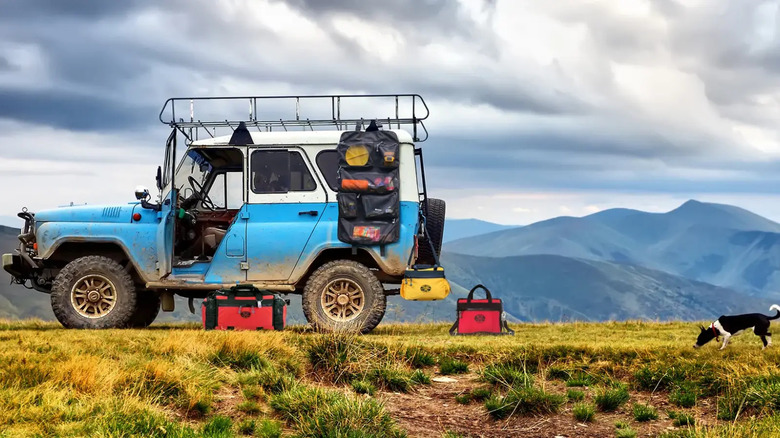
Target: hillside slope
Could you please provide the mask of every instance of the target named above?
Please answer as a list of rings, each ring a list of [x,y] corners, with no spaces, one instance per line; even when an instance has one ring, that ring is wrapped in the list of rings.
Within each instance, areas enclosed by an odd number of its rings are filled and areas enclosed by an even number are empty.
[[[732,290],[637,266],[549,255],[522,256],[501,258],[474,257],[455,254],[445,254],[443,258],[450,280],[460,285],[486,284],[496,296],[504,299],[506,311],[517,319],[529,321],[591,320],[595,321],[632,319],[661,320],[683,320],[712,319],[722,314],[760,311],[770,306],[770,302],[745,295]]]
[[[518,228],[520,226],[512,226],[502,225],[476,219],[446,219],[445,224],[443,242],[448,242],[460,239],[508,229]]]
[[[545,254],[637,265],[762,296],[775,297],[780,287],[780,247],[776,244],[780,239],[780,224],[734,206],[689,201],[678,208],[667,213],[649,213],[625,209],[608,210],[580,218],[562,217],[536,223],[518,229],[506,230],[450,242],[445,247],[447,251],[461,254],[492,257]]]

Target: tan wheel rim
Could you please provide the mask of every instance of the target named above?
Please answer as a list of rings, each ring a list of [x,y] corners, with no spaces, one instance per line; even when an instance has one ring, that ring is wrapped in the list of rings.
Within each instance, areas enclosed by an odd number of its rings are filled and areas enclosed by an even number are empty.
[[[104,276],[95,274],[90,274],[79,279],[74,285],[71,291],[71,302],[74,309],[82,316],[89,318],[100,318],[110,313],[116,304],[116,289],[113,283]]]
[[[350,279],[342,278],[331,281],[324,287],[321,297],[321,305],[327,316],[333,320],[341,322],[349,321],[356,318],[363,310],[365,303],[365,296],[361,287],[354,281]]]

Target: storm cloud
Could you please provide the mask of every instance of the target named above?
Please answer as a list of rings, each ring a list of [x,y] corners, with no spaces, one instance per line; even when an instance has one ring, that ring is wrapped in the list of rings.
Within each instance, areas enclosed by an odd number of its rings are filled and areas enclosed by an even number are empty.
[[[457,212],[458,191],[473,189],[508,194],[523,192],[580,192],[590,200],[628,194],[682,198],[710,194],[713,201],[751,193],[763,194],[764,203],[777,201],[780,143],[775,126],[780,116],[778,1],[728,0],[718,2],[687,0],[556,1],[510,0],[289,1],[199,0],[96,2],[92,1],[6,0],[0,7],[0,117],[10,129],[0,133],[0,159],[32,160],[17,142],[21,135],[52,137],[56,133],[69,141],[58,146],[57,166],[68,160],[69,147],[104,163],[90,174],[104,180],[113,175],[128,185],[145,164],[148,168],[138,180],[147,183],[161,157],[166,128],[155,119],[167,96],[210,95],[362,93],[421,93],[433,112],[426,124],[432,136],[424,145],[431,188],[451,196]],[[517,207],[484,215],[484,219],[523,224],[536,217],[518,215]],[[101,138],[134,158],[132,174],[94,139]],[[63,202],[41,189],[24,195],[42,205]],[[106,194],[94,195],[100,202],[130,190],[104,183]],[[12,215],[18,206],[10,204],[0,215]],[[82,184],[89,180],[71,179],[69,183]],[[7,185],[13,176],[0,176]]]

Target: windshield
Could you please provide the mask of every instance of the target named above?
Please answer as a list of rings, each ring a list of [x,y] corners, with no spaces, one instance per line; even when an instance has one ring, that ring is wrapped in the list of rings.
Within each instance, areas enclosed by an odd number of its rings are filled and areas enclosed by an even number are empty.
[[[199,150],[195,149],[190,149],[183,158],[175,174],[175,185],[178,190],[179,195],[186,198],[192,195],[192,189],[188,181],[189,177],[193,177],[199,185],[203,186],[213,169],[212,165],[209,163]]]

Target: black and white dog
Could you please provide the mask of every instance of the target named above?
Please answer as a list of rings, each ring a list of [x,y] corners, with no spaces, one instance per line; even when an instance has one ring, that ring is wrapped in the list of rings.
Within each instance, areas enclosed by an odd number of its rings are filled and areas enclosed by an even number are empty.
[[[770,307],[770,311],[774,309],[777,313],[773,316],[767,316],[762,314],[756,313],[726,316],[722,315],[707,328],[700,326],[701,332],[693,348],[701,347],[713,339],[718,339],[723,336],[723,343],[720,350],[725,349],[731,337],[740,333],[750,328],[753,328],[754,333],[761,338],[765,349],[771,345],[771,333],[768,331],[770,326],[770,321],[780,318],[780,306],[775,304]]]

